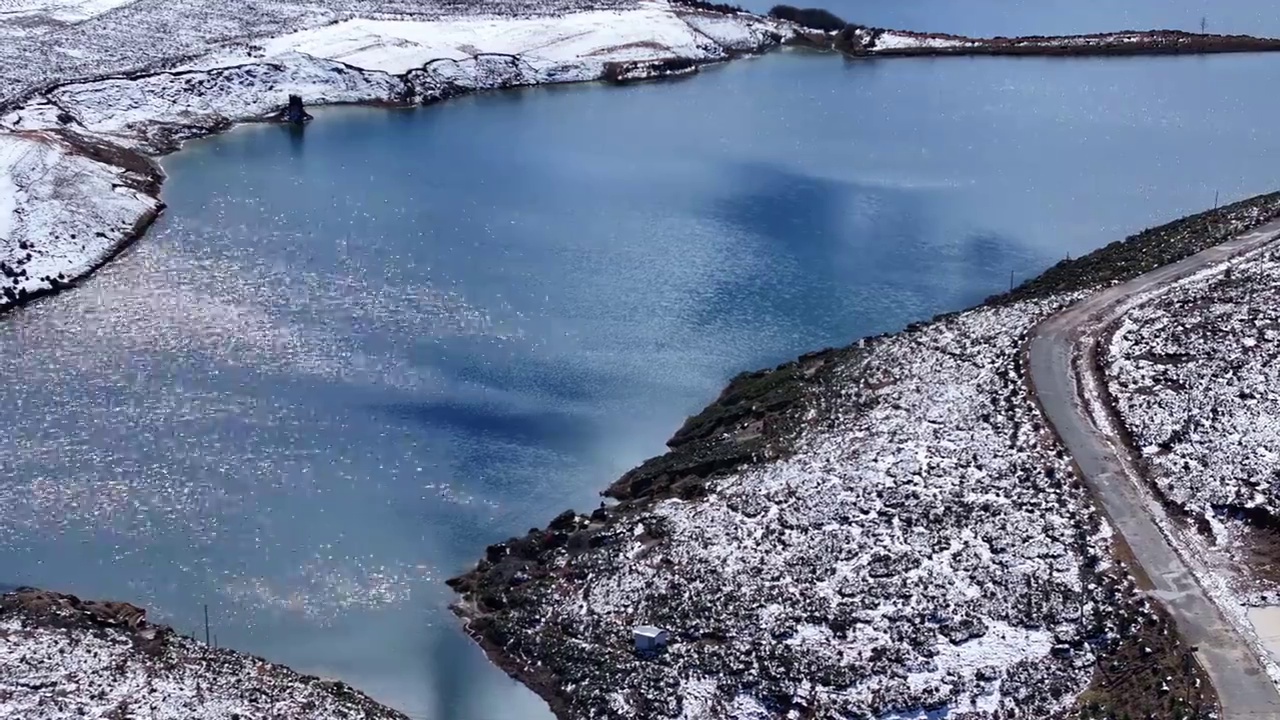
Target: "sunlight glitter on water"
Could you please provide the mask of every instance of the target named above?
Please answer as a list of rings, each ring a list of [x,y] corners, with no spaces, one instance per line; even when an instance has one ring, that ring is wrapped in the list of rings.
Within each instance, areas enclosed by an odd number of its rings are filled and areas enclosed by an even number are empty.
[[[0,390],[7,411],[0,416],[0,468],[0,543],[17,546],[65,535],[114,546],[118,561],[136,555],[128,549],[180,542],[211,558],[249,554],[268,557],[287,547],[291,571],[265,576],[237,563],[171,563],[194,582],[216,584],[234,605],[297,613],[313,620],[326,620],[346,610],[404,603],[414,588],[438,580],[439,572],[421,557],[406,557],[396,565],[366,553],[308,555],[296,536],[296,523],[323,515],[323,503],[368,480],[349,457],[336,457],[328,468],[313,467],[319,428],[346,424],[276,394],[254,393],[251,383],[334,384],[379,392],[430,392],[440,381],[431,368],[391,352],[370,353],[361,348],[352,331],[362,324],[437,340],[465,337],[504,343],[520,333],[496,329],[485,312],[469,306],[455,293],[420,284],[375,285],[363,276],[281,272],[248,255],[230,258],[184,250],[182,237],[216,238],[214,228],[172,226],[134,248],[82,288],[12,315],[0,328],[0,345],[21,349],[0,355],[0,376],[25,379]],[[476,500],[423,472],[421,498],[448,504],[469,505]],[[137,599],[168,604],[152,591]]]

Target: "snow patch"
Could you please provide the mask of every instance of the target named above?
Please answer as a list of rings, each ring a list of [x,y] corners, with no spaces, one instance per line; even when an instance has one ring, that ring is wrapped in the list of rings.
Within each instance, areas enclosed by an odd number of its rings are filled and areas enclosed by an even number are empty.
[[[400,75],[434,60],[462,60],[485,54],[516,55],[538,70],[578,61],[645,61],[676,57],[702,60],[723,57],[723,47],[700,35],[665,4],[650,3],[634,10],[581,12],[558,17],[524,18],[462,18],[434,21],[401,21],[354,19],[273,39],[262,44],[262,52],[268,58],[294,51],[367,69]],[[742,35],[749,35],[748,22],[738,22]]]
[[[884,50],[918,49],[929,48],[940,49],[970,47],[976,45],[975,41],[962,38],[923,35],[911,33],[905,33],[888,30],[879,34],[876,39],[875,50],[879,51]]]

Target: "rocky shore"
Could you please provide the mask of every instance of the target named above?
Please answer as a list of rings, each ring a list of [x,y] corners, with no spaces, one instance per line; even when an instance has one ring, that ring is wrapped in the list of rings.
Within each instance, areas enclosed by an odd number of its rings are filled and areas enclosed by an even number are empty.
[[[716,401],[684,424],[668,443],[671,450],[622,476],[603,493],[618,502],[582,515],[568,510],[542,529],[491,546],[473,570],[449,582],[461,595],[455,609],[496,664],[544,696],[559,717],[747,717],[904,716],[937,710],[1003,712],[1009,717],[1211,717],[1214,697],[1164,613],[1138,593],[1122,545],[1114,545],[1065,456],[1025,393],[1021,343],[1036,322],[1090,292],[1185,257],[1280,215],[1280,195],[1271,194],[1174,221],[1053,267],[1040,276],[975,308],[735,378]],[[633,652],[631,628],[654,623],[671,631],[671,646],[656,657]]]
[[[378,703],[341,682],[301,674],[263,659],[204,644],[180,635],[167,626],[149,623],[144,609],[122,602],[86,601],[71,595],[28,588],[0,595],[0,717],[30,720],[68,720],[75,718],[182,720],[408,720],[406,715]]]
[[[850,26],[830,38],[832,47],[851,57],[990,56],[1100,57],[1119,56],[1269,52],[1280,50],[1280,40],[1243,35],[1200,34],[1169,30],[1134,31],[1064,36],[1035,36],[975,38],[945,34],[911,32],[855,26]]]

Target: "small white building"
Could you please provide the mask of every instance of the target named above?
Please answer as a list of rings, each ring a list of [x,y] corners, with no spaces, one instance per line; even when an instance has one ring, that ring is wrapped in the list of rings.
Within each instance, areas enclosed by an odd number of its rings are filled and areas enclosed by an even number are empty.
[[[639,652],[655,652],[665,647],[669,641],[670,636],[667,630],[651,626],[636,626],[633,631],[635,650]]]

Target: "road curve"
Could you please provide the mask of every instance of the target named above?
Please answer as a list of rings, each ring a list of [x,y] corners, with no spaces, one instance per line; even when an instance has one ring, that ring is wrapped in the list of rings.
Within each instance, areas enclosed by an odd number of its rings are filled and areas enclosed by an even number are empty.
[[[1098,293],[1048,318],[1033,330],[1027,347],[1031,384],[1045,415],[1076,462],[1083,478],[1155,587],[1149,594],[1159,599],[1172,615],[1185,641],[1198,647],[1197,657],[1209,676],[1219,696],[1223,720],[1280,720],[1280,694],[1262,667],[1249,642],[1225,618],[1196,579],[1189,565],[1199,565],[1195,558],[1183,559],[1157,523],[1164,513],[1128,465],[1128,456],[1106,420],[1096,421],[1086,405],[1098,332],[1146,295],[1219,262],[1261,248],[1280,236],[1280,221],[1274,221],[1227,242]]]

